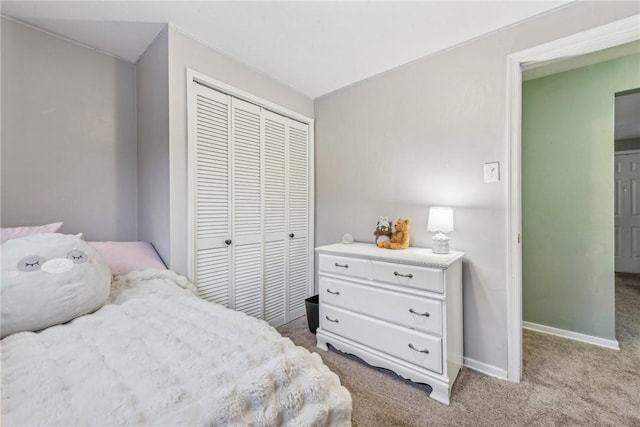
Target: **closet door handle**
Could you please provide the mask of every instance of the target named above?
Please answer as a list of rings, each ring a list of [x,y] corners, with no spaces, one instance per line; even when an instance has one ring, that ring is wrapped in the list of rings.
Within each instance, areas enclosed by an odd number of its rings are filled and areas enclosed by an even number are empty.
[[[344,268],[349,268],[348,264],[340,264],[336,262],[334,265],[337,267]]]
[[[339,291],[335,291],[335,292],[330,290],[330,289],[327,288],[327,292],[334,295],[340,295],[340,292]]]
[[[410,278],[413,278],[413,275],[411,273],[407,274],[403,274],[399,273],[396,271],[394,273],[395,276]]]
[[[325,316],[326,319],[331,322],[335,323],[339,323],[339,320],[337,319],[332,319],[328,316]]]
[[[223,242],[227,245],[230,245],[232,242],[232,240],[230,239],[228,239]]]
[[[410,343],[409,342],[408,347],[411,349],[417,352],[426,353],[424,354],[429,354],[429,350],[428,349],[420,350],[416,348]]]
[[[295,237],[294,233],[290,233],[289,236],[289,237],[293,239]]]
[[[430,317],[430,313],[428,312],[420,313],[415,311],[411,308],[410,307],[409,312],[412,314],[426,317]]]

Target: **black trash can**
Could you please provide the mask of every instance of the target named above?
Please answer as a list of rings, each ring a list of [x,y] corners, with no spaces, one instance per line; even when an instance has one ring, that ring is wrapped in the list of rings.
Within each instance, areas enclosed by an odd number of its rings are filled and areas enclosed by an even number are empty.
[[[314,296],[310,297],[305,300],[306,312],[309,330],[315,335],[317,329],[319,325],[319,295]]]

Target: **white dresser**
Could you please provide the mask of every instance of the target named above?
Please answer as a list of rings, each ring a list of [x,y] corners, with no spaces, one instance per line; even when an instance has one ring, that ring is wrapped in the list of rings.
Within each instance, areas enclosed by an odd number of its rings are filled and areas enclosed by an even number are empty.
[[[319,258],[319,327],[317,331],[317,347],[328,351],[327,343],[343,352],[355,355],[372,365],[389,369],[403,377],[419,383],[426,383],[432,387],[431,397],[448,405],[451,389],[463,362],[462,252],[454,252],[444,255],[434,254],[430,249],[410,248],[403,250],[381,249],[372,244],[356,243],[330,245],[316,248]]]

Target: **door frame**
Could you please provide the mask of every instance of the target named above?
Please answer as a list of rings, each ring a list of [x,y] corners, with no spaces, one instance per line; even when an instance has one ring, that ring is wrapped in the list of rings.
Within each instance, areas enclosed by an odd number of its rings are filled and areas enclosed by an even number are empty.
[[[524,66],[530,67],[536,63],[591,53],[630,42],[640,40],[640,14],[639,14],[582,32],[508,55],[507,60],[507,121],[506,125],[508,158],[507,165],[508,184],[507,189],[507,278],[507,324],[508,364],[507,379],[512,382],[520,382],[522,370],[522,249],[521,242],[522,222],[521,157],[522,71]]]

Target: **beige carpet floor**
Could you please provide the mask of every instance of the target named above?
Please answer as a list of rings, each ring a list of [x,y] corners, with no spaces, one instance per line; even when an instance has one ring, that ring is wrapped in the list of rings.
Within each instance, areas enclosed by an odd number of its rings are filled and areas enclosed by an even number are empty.
[[[630,275],[618,275],[616,279],[616,333],[621,349],[617,351],[550,335],[523,330],[523,378],[519,385],[488,376],[467,368],[463,368],[453,388],[451,403],[448,407],[429,398],[423,387],[418,387],[386,371],[371,368],[363,362],[346,357],[334,351],[326,352],[315,348],[315,336],[308,331],[306,318],[300,318],[279,328],[281,334],[290,338],[297,344],[320,354],[324,361],[340,378],[342,383],[351,393],[353,400],[352,422],[354,426],[557,426],[640,426],[640,278]]]

